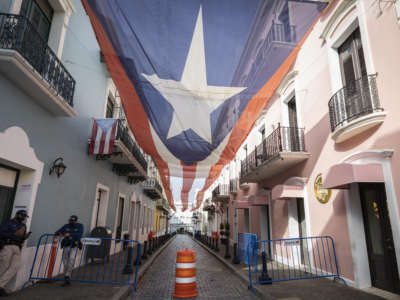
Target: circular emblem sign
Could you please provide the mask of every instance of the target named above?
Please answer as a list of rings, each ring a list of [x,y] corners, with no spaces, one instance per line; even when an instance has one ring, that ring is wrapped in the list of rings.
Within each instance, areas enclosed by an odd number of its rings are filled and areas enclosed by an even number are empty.
[[[322,181],[322,175],[321,173],[317,175],[317,176],[314,183],[314,191],[315,195],[319,202],[323,203],[327,203],[329,200],[331,196],[331,189],[327,189],[323,188]]]

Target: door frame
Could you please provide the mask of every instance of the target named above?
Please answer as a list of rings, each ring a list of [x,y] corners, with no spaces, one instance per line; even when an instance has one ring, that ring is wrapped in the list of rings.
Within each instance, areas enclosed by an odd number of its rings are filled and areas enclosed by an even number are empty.
[[[20,170],[16,168],[11,167],[0,162],[0,168],[9,169],[7,170],[15,171],[16,173],[16,175],[13,188],[12,197],[12,203],[9,209],[9,212],[7,212],[9,215],[8,219],[12,217],[12,212],[14,205],[16,193],[18,185],[19,178],[20,174]]]
[[[351,284],[359,288],[366,288],[372,286],[369,264],[368,254],[360,196],[358,183],[351,183],[349,189],[344,190],[344,195],[346,207],[346,213],[352,258],[353,266],[354,281],[348,280]],[[392,229],[393,239],[395,250],[398,269],[400,273],[400,219],[398,206],[392,174],[390,158],[395,150],[387,149],[385,150],[366,150],[353,153],[344,158],[340,163],[361,164],[380,164],[383,172],[387,205],[390,212],[389,218]]]

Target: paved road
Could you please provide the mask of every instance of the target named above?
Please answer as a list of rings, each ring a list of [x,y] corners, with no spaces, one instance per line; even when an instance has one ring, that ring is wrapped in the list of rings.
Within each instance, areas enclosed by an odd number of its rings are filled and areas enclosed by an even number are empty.
[[[178,235],[165,250],[156,259],[153,264],[147,271],[139,283],[135,295],[131,298],[136,300],[165,299],[173,299],[172,295],[174,291],[176,254],[178,250],[182,250],[186,248],[196,251],[197,279],[197,287],[199,296],[195,299],[216,299],[220,300],[243,299],[258,299],[248,291],[247,286],[220,262],[195,242],[188,235]]]

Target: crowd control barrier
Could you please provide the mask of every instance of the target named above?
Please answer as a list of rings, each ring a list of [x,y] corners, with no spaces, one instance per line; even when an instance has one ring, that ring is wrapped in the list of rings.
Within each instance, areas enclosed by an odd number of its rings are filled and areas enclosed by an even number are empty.
[[[284,239],[266,240],[249,243],[247,253],[250,264],[248,264],[250,288],[257,284],[271,284],[275,282],[306,279],[325,278],[331,278],[341,280],[345,285],[346,283],[340,276],[337,260],[334,242],[330,236],[321,236],[317,237],[309,237]]]
[[[70,282],[77,282],[120,285],[132,285],[132,291],[136,290],[136,282],[140,260],[141,246],[139,242],[134,240],[130,240],[95,237],[81,237],[81,246],[72,248],[69,247],[61,248],[61,243],[64,237],[59,237],[52,234],[43,234],[39,239],[31,269],[29,279],[30,282],[39,281],[60,281],[64,280],[64,273],[66,269],[70,269]],[[106,250],[108,256],[106,260],[101,258]],[[126,247],[122,247],[125,243]]]
[[[238,244],[237,255],[240,261],[248,265],[249,265],[250,259],[252,254],[253,256],[254,251],[253,251],[257,245],[258,239],[256,234],[248,233],[238,233]],[[252,250],[252,253],[248,252]]]

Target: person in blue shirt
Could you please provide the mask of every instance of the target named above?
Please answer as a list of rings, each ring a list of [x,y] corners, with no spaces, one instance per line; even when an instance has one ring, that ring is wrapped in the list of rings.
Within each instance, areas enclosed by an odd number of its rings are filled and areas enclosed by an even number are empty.
[[[26,233],[26,228],[25,221],[28,216],[26,210],[18,210],[14,218],[6,222],[0,226],[0,297],[4,297],[8,295],[5,289],[5,287],[18,271],[21,261],[21,249],[25,240],[28,239],[31,233]]]
[[[80,240],[82,236],[84,228],[82,224],[78,222],[78,218],[76,215],[72,215],[69,219],[69,222],[63,226],[58,230],[55,233],[56,236],[63,236],[63,240],[61,242],[61,247],[63,250],[63,255],[62,259],[64,267],[64,282],[63,286],[69,286],[71,283],[70,278],[75,262],[77,256],[78,250],[82,248],[82,245]]]

